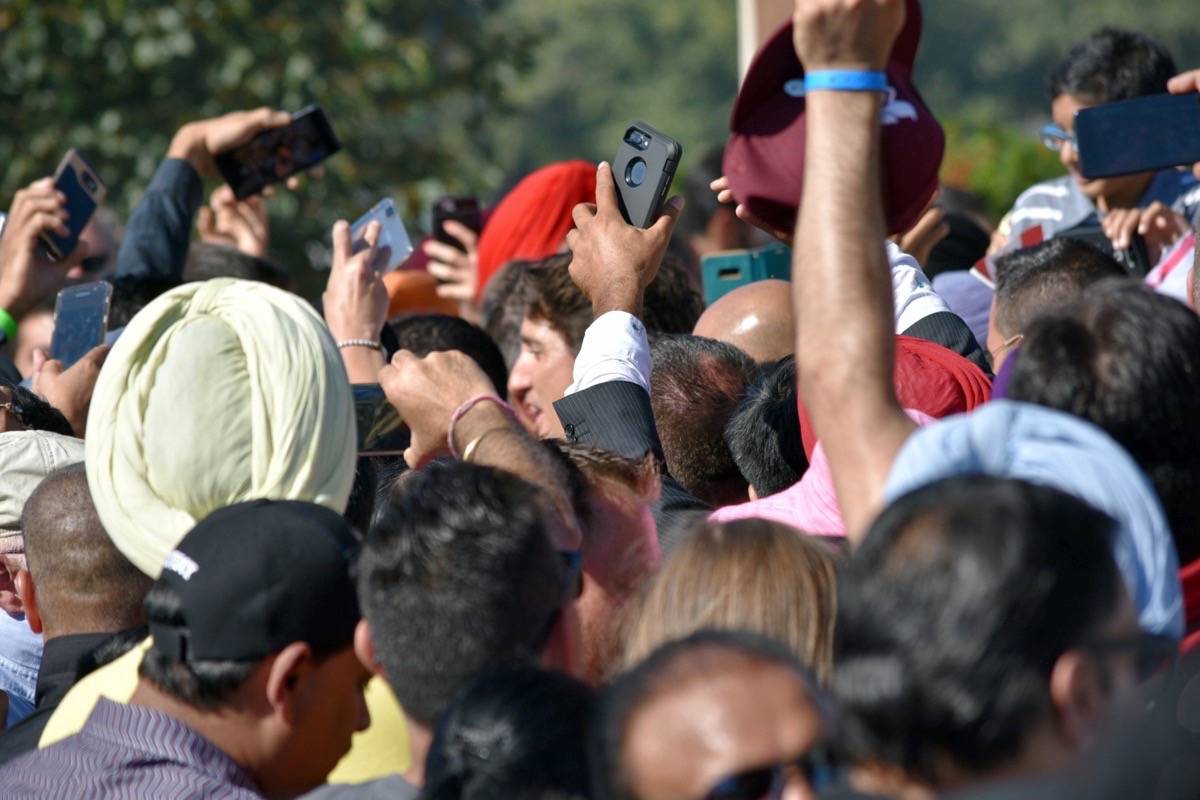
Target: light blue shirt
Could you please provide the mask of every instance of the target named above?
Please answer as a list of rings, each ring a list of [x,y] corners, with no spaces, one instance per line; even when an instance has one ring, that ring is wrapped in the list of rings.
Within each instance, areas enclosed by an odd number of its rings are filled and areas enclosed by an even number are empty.
[[[9,703],[7,722],[9,728],[33,711],[37,677],[42,655],[43,640],[41,635],[33,633],[25,620],[17,620],[0,610],[0,690],[8,693]]]
[[[941,479],[959,475],[976,474],[1021,479],[1059,489],[1081,499],[1117,520],[1114,557],[1139,612],[1139,622],[1145,631],[1180,637],[1185,629],[1178,559],[1166,518],[1150,481],[1121,446],[1093,424],[1065,413],[1030,404],[997,399],[969,414],[951,417],[918,430],[906,441],[893,465],[884,493],[889,502],[912,490]]]

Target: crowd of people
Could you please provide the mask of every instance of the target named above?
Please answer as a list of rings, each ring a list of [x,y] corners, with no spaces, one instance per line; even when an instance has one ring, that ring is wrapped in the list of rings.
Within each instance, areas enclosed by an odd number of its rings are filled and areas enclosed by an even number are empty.
[[[0,241],[0,608],[0,796],[654,800],[1200,797],[1200,456],[1200,165],[1094,180],[1082,175],[1073,121],[1079,109],[1150,94],[1200,92],[1200,71],[1182,72],[1162,46],[1141,33],[1106,28],[1075,44],[1049,75],[1047,145],[1059,153],[1067,175],[1029,188],[995,226],[967,194],[937,185],[944,135],[913,83],[923,13],[917,0],[797,0],[793,21],[763,45],[738,92],[728,147],[690,165],[679,196],[644,230],[625,221],[610,164],[570,160],[530,173],[484,214],[480,233],[452,221],[398,272],[377,273],[378,224],[357,247],[345,220],[331,225],[333,263],[324,295],[314,304],[294,294],[288,270],[271,259],[270,197],[237,198],[224,184],[205,195],[215,157],[291,120],[279,110],[240,111],[183,125],[125,225],[102,209],[66,259],[49,260],[38,240],[67,230],[66,198],[45,178],[15,192]],[[109,341],[67,367],[45,353],[59,289],[99,279],[113,285]],[[698,268],[702,256],[779,241],[792,248],[791,279],[748,282],[704,306]],[[359,452],[355,388],[376,384],[402,422],[403,443],[389,454]],[[1136,240],[1150,259],[1143,276],[1122,257]]]

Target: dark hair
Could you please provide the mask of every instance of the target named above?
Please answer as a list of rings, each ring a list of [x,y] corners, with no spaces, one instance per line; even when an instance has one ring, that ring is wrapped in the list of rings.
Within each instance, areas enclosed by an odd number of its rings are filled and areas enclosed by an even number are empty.
[[[16,383],[0,380],[0,388],[8,389],[13,417],[27,429],[54,433],[66,436],[75,436],[73,429],[62,413],[29,390]]]
[[[747,484],[736,464],[724,437],[724,432],[734,410],[757,373],[754,363],[742,350],[724,342],[690,335],[661,336],[652,347],[651,402],[667,465],[671,475],[695,496],[713,505],[746,499]]]
[[[506,398],[508,373],[502,354],[494,341],[480,328],[463,319],[439,314],[405,316],[389,324],[397,337],[397,349],[407,350],[422,358],[432,352],[459,351],[471,357],[492,382],[499,396]]]
[[[78,463],[54,471],[41,482],[27,500],[21,518],[21,527],[29,570],[35,581],[42,618],[55,635],[115,631],[144,624],[142,603],[153,580],[135,567],[115,546],[101,523],[89,490],[84,463]]]
[[[356,460],[356,467],[351,492],[343,517],[354,529],[356,534],[364,535],[370,526],[374,511],[379,480],[379,476],[375,457],[369,456],[359,456]]]
[[[159,296],[182,284],[177,278],[147,274],[118,276],[111,280],[113,291],[109,314],[108,325],[110,331],[126,326],[139,311]]]
[[[675,235],[690,236],[698,235],[704,232],[709,221],[721,207],[710,187],[712,182],[723,175],[723,148],[718,147],[709,151],[698,161],[691,162],[683,179],[682,194],[686,203],[675,229]]]
[[[628,785],[621,763],[624,743],[632,719],[638,710],[667,691],[679,688],[688,682],[715,674],[738,662],[764,662],[790,670],[813,691],[814,683],[803,666],[787,647],[770,639],[749,632],[705,629],[661,646],[637,666],[616,678],[601,695],[591,744],[593,780],[598,796],[607,800],[635,800],[636,796]]]
[[[292,285],[291,277],[287,271],[267,259],[250,255],[230,246],[204,242],[193,242],[189,249],[183,272],[183,281],[196,282],[223,277],[233,278],[263,282],[281,289],[290,290]]]
[[[1071,95],[1090,104],[1099,104],[1166,92],[1166,83],[1178,72],[1171,55],[1162,45],[1142,33],[1106,27],[1084,40],[1075,44],[1049,74],[1048,88],[1051,101],[1062,95]]]
[[[577,352],[582,344],[584,333],[592,321],[592,306],[571,278],[569,272],[571,254],[553,256],[540,262],[528,271],[531,290],[531,300],[527,315],[530,319],[544,321],[561,334],[572,352]]]
[[[565,598],[565,571],[546,530],[547,501],[535,487],[503,471],[460,462],[438,463],[398,480],[379,504],[357,566],[358,597],[374,637],[377,655],[400,706],[416,720],[431,725],[465,686],[486,670],[535,659]]]
[[[514,364],[520,353],[520,328],[528,310],[532,292],[528,272],[537,262],[514,260],[505,265],[488,281],[482,296],[480,308],[480,323],[482,328],[497,345],[508,369]]]
[[[699,289],[699,279],[697,270],[681,257],[668,252],[663,259],[656,277],[647,287],[644,297],[642,320],[653,342],[656,336],[670,334],[691,334],[704,310],[703,299]]]
[[[1104,278],[1123,276],[1127,274],[1113,258],[1087,242],[1065,237],[1058,238],[996,258],[996,328],[1004,335],[1023,334],[1034,319],[1046,313],[1058,310],[1082,297],[1084,289]]]
[[[1123,586],[1111,553],[1114,521],[1081,501],[1058,490],[1011,479],[969,476],[945,479],[899,498],[881,514],[839,577],[833,686],[843,714],[839,739],[852,759],[891,763],[938,789],[945,765],[977,773],[999,768],[1018,756],[1029,732],[1050,711],[1049,678],[1059,656],[1096,632],[1116,612]]]
[[[724,439],[739,470],[761,498],[783,491],[798,482],[808,468],[808,461],[802,443],[797,402],[796,377],[794,357],[788,357],[763,369],[734,411],[725,430]]]
[[[1200,318],[1180,302],[1155,293],[1136,280],[1124,279],[1096,283],[1074,309],[1038,320],[1027,332],[1007,389],[1008,397],[1065,411],[1093,422],[1125,447],[1150,478],[1164,506],[1182,563],[1200,558],[1200,451],[1195,444],[1200,435]]]
[[[564,798],[591,798],[586,745],[596,703],[594,690],[573,677],[528,667],[492,671],[475,681],[450,707],[436,729],[427,758],[421,800],[496,800],[501,797],[533,800],[550,794]]]
[[[138,674],[172,697],[194,708],[211,711],[228,704],[257,668],[261,661],[202,660],[181,662],[152,645],[143,656]],[[147,593],[144,606],[147,623],[179,627],[185,624],[179,595],[167,583],[155,582]]]

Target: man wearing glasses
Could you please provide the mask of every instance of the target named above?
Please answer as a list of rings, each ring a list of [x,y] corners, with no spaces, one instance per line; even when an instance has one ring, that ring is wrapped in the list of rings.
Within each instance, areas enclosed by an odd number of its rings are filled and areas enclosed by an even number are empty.
[[[1190,173],[1173,169],[1091,180],[1082,176],[1074,132],[1074,116],[1082,109],[1114,101],[1167,92],[1167,83],[1177,71],[1169,53],[1158,43],[1139,33],[1106,28],[1074,46],[1048,77],[1053,122],[1042,129],[1042,142],[1057,153],[1068,174],[1061,178],[1037,184],[1022,194],[1007,217],[1007,250],[1036,242],[1075,228],[1100,225],[1117,251],[1130,249],[1135,235],[1141,235],[1146,242],[1149,266],[1153,266],[1170,245],[1187,232],[1200,214],[1200,184]]]

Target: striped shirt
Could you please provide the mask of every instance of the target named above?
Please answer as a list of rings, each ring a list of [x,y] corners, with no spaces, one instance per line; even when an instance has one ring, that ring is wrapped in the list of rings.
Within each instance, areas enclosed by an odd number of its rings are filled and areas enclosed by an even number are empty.
[[[120,704],[101,698],[81,731],[43,750],[32,752],[7,764],[0,772],[0,798],[102,797],[107,798],[231,798],[241,800],[261,797],[252,777],[217,746],[180,721],[164,713],[143,706]]]

